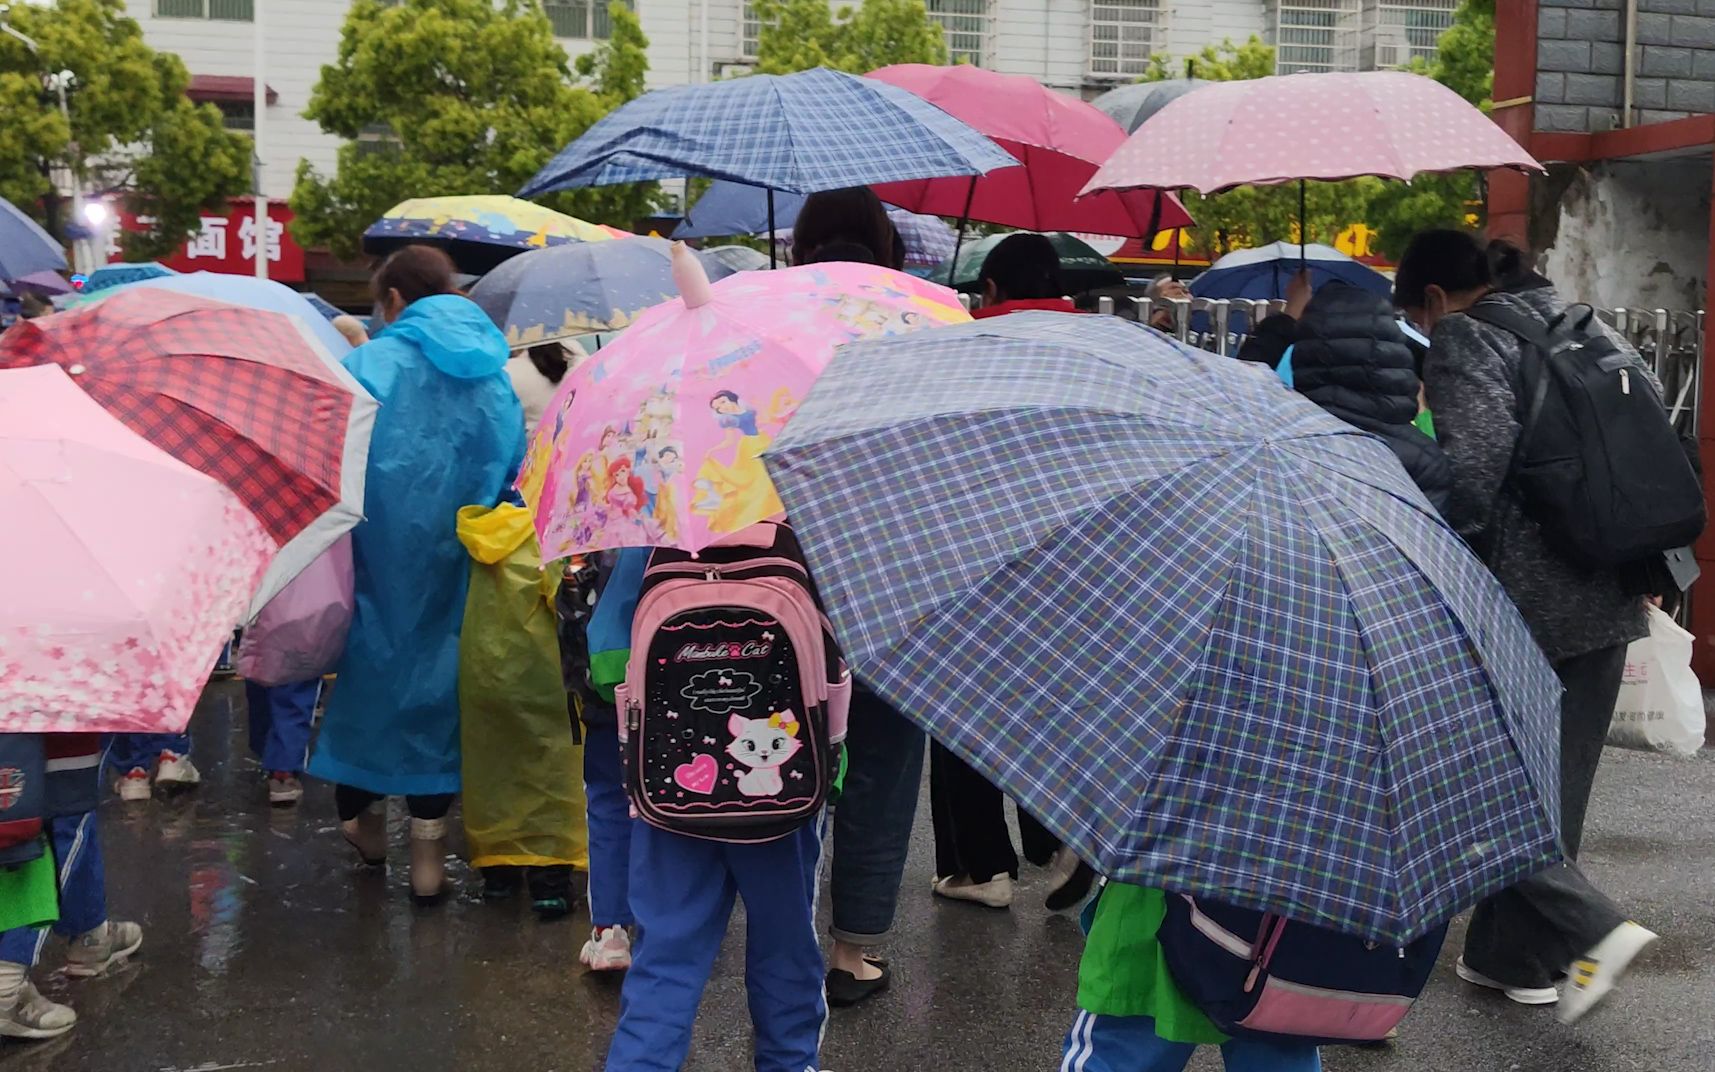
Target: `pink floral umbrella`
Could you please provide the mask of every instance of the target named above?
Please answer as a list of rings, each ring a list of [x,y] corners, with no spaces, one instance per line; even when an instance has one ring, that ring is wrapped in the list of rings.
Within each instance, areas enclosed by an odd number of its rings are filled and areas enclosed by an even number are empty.
[[[1426,77],[1400,71],[1290,75],[1208,85],[1176,99],[1144,123],[1122,144],[1083,187],[1083,194],[1142,187],[1197,190],[1206,194],[1241,185],[1266,185],[1295,180],[1338,180],[1371,175],[1408,181],[1417,174],[1472,169],[1543,170],[1540,164],[1483,113],[1449,89]]]
[[[0,732],[178,732],[186,725],[224,641],[245,611],[277,547],[261,523],[229,489],[139,437],[77,386],[58,365],[0,370],[0,527],[0,721]]]
[[[606,547],[673,546],[693,551],[783,510],[760,457],[840,345],[855,339],[898,334],[969,319],[952,290],[873,265],[837,263],[734,275],[711,287],[697,259],[681,245],[674,248],[674,274],[683,297],[655,306],[566,378],[537,428],[519,478],[519,489],[533,506],[544,561]]]

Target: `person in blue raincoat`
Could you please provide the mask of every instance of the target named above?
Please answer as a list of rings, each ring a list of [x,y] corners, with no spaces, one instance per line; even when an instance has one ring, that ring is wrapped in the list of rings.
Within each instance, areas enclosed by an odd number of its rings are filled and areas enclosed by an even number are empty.
[[[438,900],[445,884],[445,817],[460,786],[460,738],[457,684],[459,640],[469,572],[468,555],[456,536],[456,511],[467,504],[493,505],[504,495],[524,455],[523,411],[505,370],[509,350],[504,336],[475,304],[456,292],[453,261],[433,246],[408,246],[392,254],[374,275],[373,288],[386,328],[343,360],[346,367],[379,402],[368,463],[364,521],[353,530],[356,612],[308,773],[336,783],[336,803],[344,835],[370,866],[385,863],[384,812],[374,806],[388,795],[404,795],[411,814],[411,881],[418,901]]]

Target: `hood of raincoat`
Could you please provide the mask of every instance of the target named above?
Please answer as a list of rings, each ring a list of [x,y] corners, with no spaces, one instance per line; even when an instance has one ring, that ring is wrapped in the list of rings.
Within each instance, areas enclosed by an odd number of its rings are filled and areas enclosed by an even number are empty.
[[[481,563],[492,565],[504,560],[535,535],[533,516],[529,510],[511,503],[503,503],[493,508],[473,505],[460,508],[457,517],[457,535],[472,558]]]
[[[419,299],[408,306],[396,321],[376,337],[396,336],[413,343],[439,371],[459,379],[480,379],[503,371],[510,354],[506,338],[478,306],[463,296],[448,294]]]

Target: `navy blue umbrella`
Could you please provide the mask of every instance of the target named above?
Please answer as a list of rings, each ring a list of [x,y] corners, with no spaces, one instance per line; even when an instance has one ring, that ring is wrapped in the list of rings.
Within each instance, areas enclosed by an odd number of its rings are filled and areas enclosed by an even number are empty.
[[[0,279],[14,279],[40,271],[63,271],[68,267],[63,250],[57,241],[24,212],[0,197]]]
[[[674,239],[683,239],[766,234],[770,229],[768,191],[762,188],[729,181],[715,181],[698,199],[672,233]],[[774,197],[774,227],[792,228],[806,195],[781,192]]]
[[[1309,269],[1313,290],[1329,282],[1343,282],[1382,296],[1391,295],[1392,284],[1386,276],[1326,245],[1277,242],[1270,245],[1226,254],[1190,283],[1190,289],[1195,296],[1207,298],[1270,300],[1285,299],[1287,287],[1294,275],[1302,269]]]

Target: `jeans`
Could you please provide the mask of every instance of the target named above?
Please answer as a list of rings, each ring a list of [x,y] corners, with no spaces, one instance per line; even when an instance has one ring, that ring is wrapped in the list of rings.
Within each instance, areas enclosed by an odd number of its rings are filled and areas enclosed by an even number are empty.
[[[1510,987],[1545,988],[1578,957],[1628,918],[1617,905],[1593,886],[1574,862],[1579,849],[1593,782],[1622,681],[1627,647],[1621,645],[1565,660],[1554,666],[1566,689],[1562,701],[1561,754],[1561,832],[1568,859],[1482,901],[1473,912],[1462,957],[1470,968]]]
[[[315,708],[321,689],[321,680],[271,687],[263,686],[247,681],[245,687],[248,715],[249,746],[266,771],[298,774],[304,770]]]
[[[635,922],[630,903],[629,884],[634,826],[639,822],[631,817],[616,727],[587,727],[583,754],[589,858],[589,896],[591,920],[595,927],[630,926]]]
[[[342,784],[335,786],[335,800],[337,813],[341,821],[349,821],[356,818],[374,803],[385,799],[385,795]],[[410,795],[405,797],[410,815],[415,819],[432,820],[445,818],[456,794],[448,794]]]
[[[1145,1016],[1102,1016],[1080,1011],[1064,1043],[1060,1072],[1182,1072],[1197,1049],[1194,1044],[1167,1041],[1156,1036],[1153,1018]],[[1221,1046],[1224,1068],[1229,1072],[1321,1072],[1319,1050],[1315,1045],[1233,1038]]]
[[[189,756],[193,744],[188,731],[178,734],[115,734],[110,737],[106,761],[109,771],[122,775],[136,768],[152,771],[162,751],[169,751],[181,756]]]
[[[66,937],[74,937],[98,927],[107,920],[104,868],[98,836],[96,812],[48,818],[44,823],[58,871],[60,898],[60,919],[51,927],[54,932]],[[16,928],[0,934],[0,961],[33,965],[37,959],[49,928]]]
[[[892,927],[920,791],[926,738],[924,732],[860,683],[854,690],[846,743],[848,767],[840,799],[834,809],[831,877],[832,937],[862,947],[880,944]]]
[[[698,1005],[727,930],[736,898],[742,898],[746,908],[745,981],[754,1036],[756,1072],[808,1072],[819,1067],[817,1057],[827,1014],[823,990],[824,966],[815,923],[822,822],[819,816],[786,837],[756,844],[730,844],[674,834],[637,822],[632,843],[631,902],[639,923],[639,940],[622,990],[620,1015],[605,1066],[608,1072],[678,1072],[687,1057]]]
[[[1019,862],[1007,825],[1004,795],[985,778],[943,745],[930,743],[931,796],[937,876],[965,875],[981,883],[1003,873],[1018,878]],[[1057,838],[1021,808],[1016,812],[1024,857],[1038,866],[1046,866],[1059,846]]]

